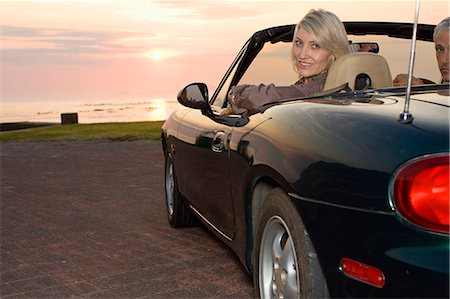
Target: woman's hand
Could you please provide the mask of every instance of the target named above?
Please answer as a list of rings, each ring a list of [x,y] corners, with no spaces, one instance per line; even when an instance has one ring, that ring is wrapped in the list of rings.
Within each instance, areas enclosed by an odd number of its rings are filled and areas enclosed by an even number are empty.
[[[227,107],[218,115],[222,116],[226,116],[234,113],[233,108],[230,106]]]

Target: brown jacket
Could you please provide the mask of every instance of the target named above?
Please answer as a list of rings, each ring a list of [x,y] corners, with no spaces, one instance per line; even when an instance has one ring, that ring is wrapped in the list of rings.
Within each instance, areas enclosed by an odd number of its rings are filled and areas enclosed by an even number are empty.
[[[292,85],[288,86],[276,86],[273,84],[266,85],[262,84],[258,85],[240,85],[232,87],[230,95],[228,98],[231,106],[235,113],[240,113],[260,107],[265,104],[275,102],[284,99],[302,97],[306,97],[322,91],[323,90],[327,74],[325,72],[314,77],[307,83],[300,83],[299,81]]]

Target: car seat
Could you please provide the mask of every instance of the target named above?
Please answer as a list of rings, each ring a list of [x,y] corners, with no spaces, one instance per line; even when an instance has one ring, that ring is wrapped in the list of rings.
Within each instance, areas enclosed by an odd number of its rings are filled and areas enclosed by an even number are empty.
[[[367,52],[356,52],[347,54],[340,57],[333,63],[328,71],[328,75],[325,83],[324,90],[332,89],[348,82],[350,88],[354,90],[362,90],[370,88],[376,88],[391,87],[393,86],[391,73],[388,64],[384,57],[378,54]]]

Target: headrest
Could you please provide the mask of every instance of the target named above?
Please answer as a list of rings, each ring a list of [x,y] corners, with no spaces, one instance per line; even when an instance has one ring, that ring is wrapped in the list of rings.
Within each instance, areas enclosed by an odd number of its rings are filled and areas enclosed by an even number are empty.
[[[325,83],[324,90],[332,89],[348,82],[351,89],[355,90],[355,85],[357,89],[374,88],[393,87],[391,73],[385,58],[378,54],[367,52],[357,52],[355,53],[350,53],[340,57],[334,62],[332,64],[328,72],[327,78]]]

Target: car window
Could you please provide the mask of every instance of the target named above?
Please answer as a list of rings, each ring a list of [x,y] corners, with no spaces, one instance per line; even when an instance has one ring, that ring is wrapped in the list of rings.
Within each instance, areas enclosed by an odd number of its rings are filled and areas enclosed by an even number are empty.
[[[278,86],[287,86],[295,83],[298,79],[296,74],[293,69],[290,56],[291,42],[279,42],[274,44],[270,43],[266,43],[263,48],[250,65],[240,80],[237,85],[247,84],[256,85],[263,84],[267,85],[272,83]],[[392,78],[401,73],[407,73],[409,68],[409,56],[411,40],[377,35],[367,35],[359,36],[349,35],[348,40],[354,42],[364,42],[377,43],[379,46],[379,54],[385,58],[389,65]],[[438,83],[440,79],[440,74],[435,57],[434,42],[417,41],[414,71],[414,76],[431,80]],[[226,105],[226,99],[236,68],[229,70],[229,75],[214,96],[213,107],[222,108]]]
[[[291,85],[297,81],[296,73],[293,70],[290,58],[291,42],[281,42],[274,44],[266,43],[264,47],[252,63],[238,84],[268,84],[273,83],[279,86]],[[394,38],[376,35],[357,36],[349,35],[349,40],[353,42],[374,42],[378,43],[380,48],[379,55],[382,55],[388,62],[391,71],[392,79],[399,73],[408,73],[409,55],[411,41],[407,39]],[[440,74],[435,59],[434,42],[417,41],[416,48],[416,54],[414,70],[414,76],[422,78],[426,78],[433,81],[438,82],[440,78]]]
[[[227,96],[229,91],[238,66],[242,60],[245,52],[248,46],[248,41],[238,54],[231,66],[220,83],[218,87],[211,98],[211,106],[215,112],[220,112],[222,108],[226,107],[227,101]]]
[[[214,111],[218,111],[226,105],[226,103],[228,92],[231,86],[230,87],[233,78],[237,69],[235,66],[231,71],[229,75],[222,84],[213,96],[213,101],[211,104],[212,108],[215,108]]]

